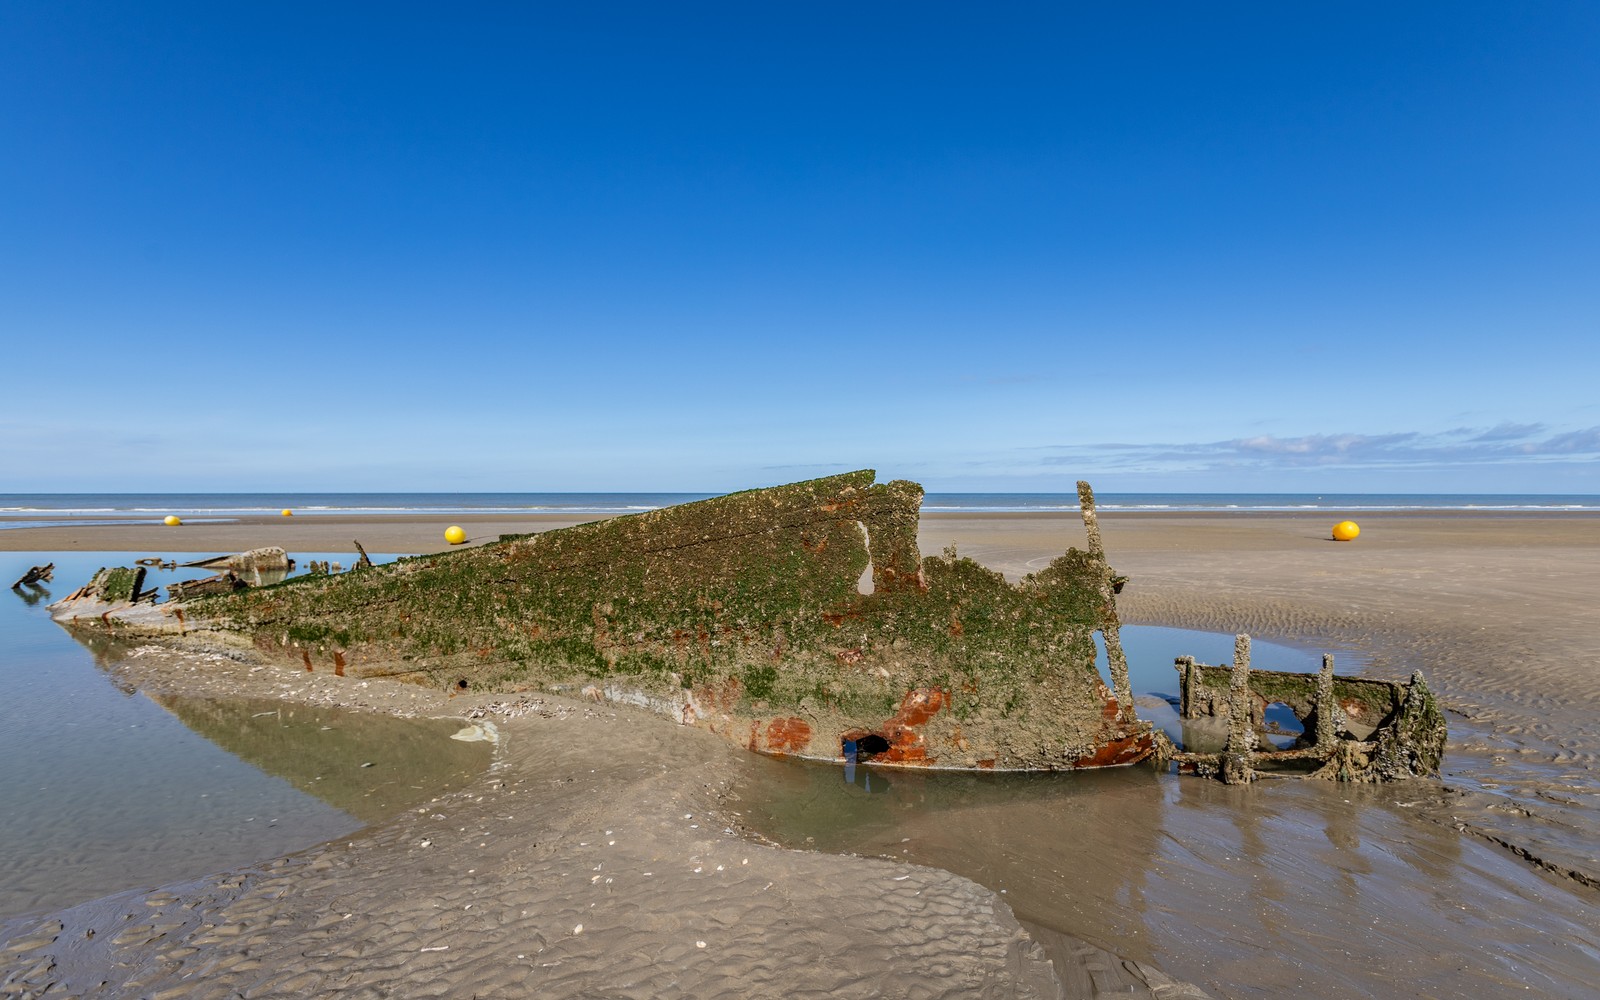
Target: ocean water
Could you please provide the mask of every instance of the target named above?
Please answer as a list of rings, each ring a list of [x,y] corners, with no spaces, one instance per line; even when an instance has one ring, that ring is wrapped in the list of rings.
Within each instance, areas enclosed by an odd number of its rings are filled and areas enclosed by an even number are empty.
[[[155,521],[171,513],[196,521],[276,514],[287,507],[300,516],[340,514],[624,514],[646,511],[705,498],[713,494],[645,492],[627,493],[284,493],[100,493],[0,494],[0,528],[147,519]],[[1101,511],[1142,512],[1308,512],[1351,513],[1409,511],[1600,512],[1600,494],[1395,494],[1187,493],[1101,493],[1095,498]],[[995,512],[1076,512],[1080,507],[1073,493],[928,493],[922,511],[930,513]]]

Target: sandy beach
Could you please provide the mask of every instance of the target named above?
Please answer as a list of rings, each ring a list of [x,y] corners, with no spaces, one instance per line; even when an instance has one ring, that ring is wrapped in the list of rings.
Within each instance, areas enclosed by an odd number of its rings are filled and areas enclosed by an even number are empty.
[[[713,737],[631,710],[525,692],[465,696],[142,649],[124,659],[118,678],[151,692],[284,698],[415,715],[482,716],[502,732],[496,764],[473,788],[331,844],[252,867],[0,923],[0,996],[69,995],[144,996],[838,996],[953,997],[1198,996],[1279,996],[1302,990],[1413,996],[1578,995],[1600,976],[1600,946],[1587,918],[1600,898],[1600,691],[1592,649],[1600,624],[1600,518],[1582,515],[1366,515],[1358,542],[1328,541],[1328,516],[1249,515],[1103,515],[1109,560],[1132,580],[1120,600],[1124,621],[1215,630],[1363,652],[1374,675],[1399,678],[1424,670],[1453,726],[1443,780],[1374,789],[1275,781],[1241,788],[1175,778],[1146,794],[1106,796],[1070,834],[1041,813],[1035,843],[1075,836],[1081,871],[1000,892],[983,887],[985,830],[996,818],[1027,831],[1028,809],[1000,806],[915,832],[918,850],[899,860],[785,850],[761,843],[741,810],[767,766]],[[0,530],[0,548],[15,551],[227,552],[266,544],[304,551],[424,552],[443,548],[442,527],[459,522],[473,543],[574,522],[553,517],[303,517],[189,525],[113,524]],[[924,515],[919,539],[925,553],[949,546],[1015,578],[1083,539],[1076,516]]]

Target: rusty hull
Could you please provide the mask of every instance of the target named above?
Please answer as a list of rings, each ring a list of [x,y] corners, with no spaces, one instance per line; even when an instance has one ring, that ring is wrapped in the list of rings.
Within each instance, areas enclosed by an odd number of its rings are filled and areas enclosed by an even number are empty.
[[[126,602],[140,591],[134,570],[110,570],[52,611],[63,624],[182,642],[236,642],[298,669],[362,677],[392,677],[448,689],[549,690],[643,707],[763,753],[841,761],[850,745],[858,761],[909,767],[1015,770],[1054,770],[1119,766],[1150,758],[1175,760],[1180,770],[1242,782],[1274,769],[1354,781],[1437,774],[1444,738],[1443,717],[1419,674],[1409,685],[1333,676],[1330,657],[1320,675],[1249,672],[1247,635],[1240,637],[1232,670],[1179,660],[1183,716],[1225,721],[1229,736],[1221,753],[1182,752],[1135,714],[1114,597],[1124,582],[1106,563],[1090,488],[1078,484],[1087,541],[1015,584],[953,550],[924,558],[916,546],[922,487],[902,480],[881,484],[866,470],[530,535],[503,536],[497,543],[240,590],[220,586],[164,604]],[[1305,723],[1309,735],[1289,750],[1261,750],[1257,734],[1264,706],[1283,702]],[[1111,686],[1096,669],[1095,633],[1104,636]]]
[[[1109,690],[1095,667],[1095,631],[1116,639],[1115,579],[1104,561],[1086,484],[1089,550],[1072,549],[1017,585],[953,551],[924,559],[915,542],[923,490],[911,482],[877,483],[870,470],[744,493],[352,571],[155,606],[122,620],[63,609],[58,621],[180,641],[240,640],[281,663],[361,677],[395,677],[450,689],[555,690],[643,706],[763,753],[840,760],[845,739],[874,736],[882,751],[861,756],[879,763],[936,768],[1065,769],[1129,764],[1159,752],[1156,733],[1134,716],[1124,664]]]

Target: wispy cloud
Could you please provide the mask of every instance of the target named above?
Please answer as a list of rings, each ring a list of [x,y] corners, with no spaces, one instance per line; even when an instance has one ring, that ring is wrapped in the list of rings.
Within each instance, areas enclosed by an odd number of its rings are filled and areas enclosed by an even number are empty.
[[[1566,455],[1578,457],[1600,455],[1600,427],[1592,427],[1587,429],[1560,434],[1550,438],[1540,444],[1536,452],[1549,455]],[[1533,448],[1533,445],[1525,445],[1524,448]]]
[[[1151,471],[1334,467],[1360,469],[1489,466],[1535,462],[1568,463],[1600,460],[1600,426],[1552,434],[1543,424],[1503,424],[1490,428],[1459,428],[1442,432],[1407,431],[1382,434],[1317,434],[1295,437],[1264,435],[1205,442],[1121,443],[1094,443],[1046,446],[1032,460],[1047,465],[1091,465],[1113,469]]]
[[[1521,424],[1503,423],[1484,431],[1465,430],[1460,433],[1475,435],[1470,439],[1477,442],[1518,441],[1527,439],[1546,431],[1546,424]]]

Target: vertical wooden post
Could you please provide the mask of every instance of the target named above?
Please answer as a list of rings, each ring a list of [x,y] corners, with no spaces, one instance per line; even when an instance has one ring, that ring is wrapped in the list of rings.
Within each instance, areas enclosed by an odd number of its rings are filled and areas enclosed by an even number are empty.
[[[1198,670],[1193,656],[1180,656],[1175,659],[1175,666],[1180,675],[1180,718],[1191,719],[1198,717],[1198,710],[1196,703]]]
[[[1253,765],[1257,740],[1251,716],[1252,696],[1249,688],[1250,666],[1250,637],[1246,634],[1237,634],[1235,644],[1235,653],[1230,680],[1229,711],[1230,715],[1228,740],[1221,762],[1222,777],[1225,783],[1233,784],[1251,782],[1255,776]]]
[[[1341,720],[1342,711],[1333,691],[1334,655],[1324,654],[1318,679],[1314,709],[1316,721],[1315,742],[1319,751],[1331,751],[1337,739],[1337,730]]]
[[[1235,641],[1235,653],[1230,681],[1228,753],[1247,753],[1254,750],[1257,744],[1251,717],[1251,699],[1249,687],[1250,667],[1250,637],[1246,634],[1237,634]]]

